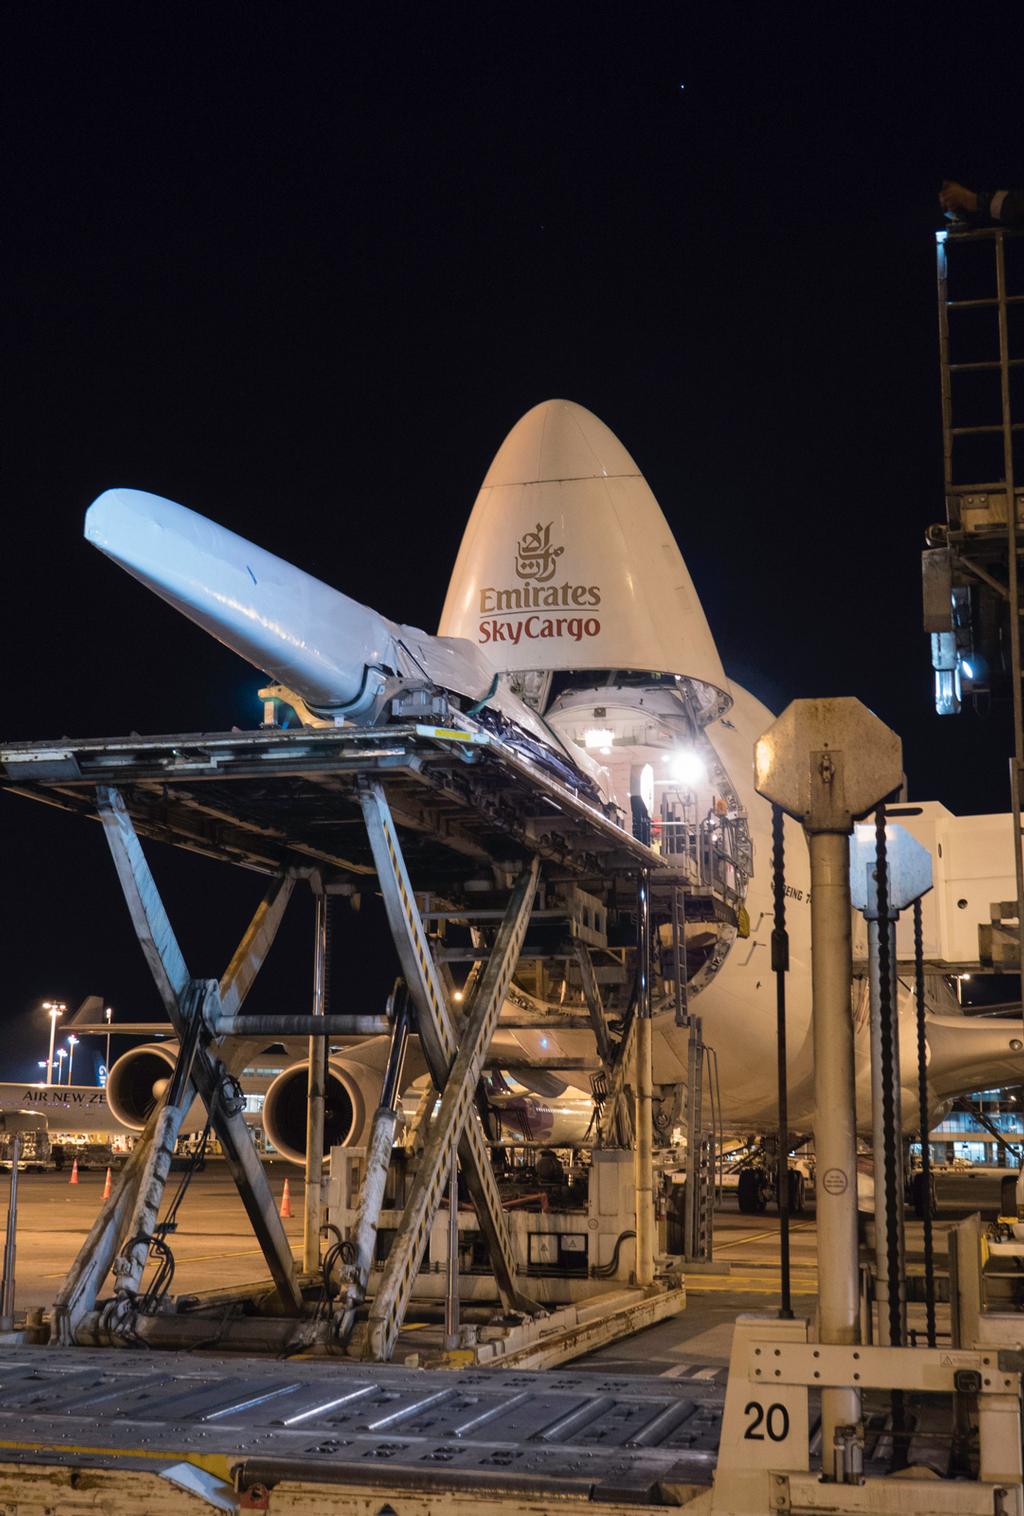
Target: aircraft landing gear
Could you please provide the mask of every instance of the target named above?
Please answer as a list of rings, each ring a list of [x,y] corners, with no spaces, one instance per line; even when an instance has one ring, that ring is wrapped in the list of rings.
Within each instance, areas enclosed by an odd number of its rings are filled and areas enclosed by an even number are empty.
[[[765,1212],[775,1199],[775,1176],[767,1168],[749,1167],[740,1171],[738,1178],[738,1203],[740,1212],[744,1214],[757,1214]],[[799,1169],[789,1169],[788,1173],[789,1201],[789,1211],[792,1216],[804,1213],[806,1203],[806,1183],[804,1174]]]
[[[738,1201],[740,1213],[753,1214],[764,1212],[772,1196],[772,1187],[767,1170],[752,1167],[741,1170],[738,1177]]]

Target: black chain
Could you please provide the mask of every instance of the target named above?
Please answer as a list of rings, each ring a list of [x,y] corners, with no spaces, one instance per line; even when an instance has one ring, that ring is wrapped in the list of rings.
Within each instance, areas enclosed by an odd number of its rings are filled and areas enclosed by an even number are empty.
[[[778,1315],[782,1318],[792,1319],[790,1267],[789,1194],[788,1152],[789,1148],[788,1111],[788,1079],[786,1033],[786,976],[789,966],[788,937],[785,924],[784,815],[779,805],[772,806],[774,922],[771,943],[771,960],[776,979],[778,1115],[777,1192],[780,1221],[780,1267],[781,1297]]]
[[[891,1346],[900,1346],[901,1336],[898,1193],[896,1184],[897,1160],[895,1133],[897,1116],[894,1099],[894,1052],[892,986],[889,923],[889,899],[885,807],[882,803],[875,812],[880,1044],[883,1121],[884,1134],[883,1169],[887,1218],[886,1245],[889,1279],[889,1336]],[[878,1184],[878,1154],[875,1154],[876,1192]]]
[[[878,938],[879,1010],[884,1150],[883,1154],[886,1207],[886,1249],[888,1276],[889,1345],[896,1347],[902,1345],[902,1326],[899,1228],[900,1224],[895,1129],[898,1113],[895,1108],[894,1087],[895,1065],[893,984],[890,945],[890,922],[886,827],[886,809],[884,803],[876,809],[876,899],[878,919]],[[903,1391],[895,1388],[891,1392],[892,1469],[905,1468],[907,1461],[906,1415]],[[878,1194],[878,1154],[875,1158],[875,1190]]]

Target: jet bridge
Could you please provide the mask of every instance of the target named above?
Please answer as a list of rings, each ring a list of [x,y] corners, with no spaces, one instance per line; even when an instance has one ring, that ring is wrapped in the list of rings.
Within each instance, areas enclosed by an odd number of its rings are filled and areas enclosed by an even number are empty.
[[[473,1207],[505,1322],[515,1324],[516,1363],[555,1362],[596,1343],[591,1281],[584,1317],[553,1320],[522,1269],[494,1166],[481,1081],[499,1018],[504,1029],[589,1025],[605,1093],[590,1145],[611,1147],[635,1134],[637,1179],[623,1188],[634,1211],[618,1230],[637,1234],[616,1251],[605,1340],[677,1310],[685,1298],[679,1277],[656,1271],[651,1183],[650,884],[662,861],[581,790],[461,712],[431,708],[432,720],[398,719],[389,724],[10,744],[0,750],[2,787],[101,822],[139,942],[181,1047],[165,1099],[152,1115],[58,1294],[51,1318],[51,1339],[64,1344],[190,1346],[209,1339],[212,1312],[220,1345],[245,1350],[340,1350],[378,1363],[391,1358],[413,1304],[431,1230],[458,1174]],[[181,1121],[196,1098],[205,1105],[267,1264],[268,1281],[247,1291],[243,1314],[230,1315],[224,1291],[179,1303],[143,1285],[150,1257],[173,1246],[159,1223],[164,1186]],[[324,994],[325,910],[317,909],[313,1015],[245,1016],[244,1003],[299,880],[308,881],[319,900],[372,888],[382,893],[403,976],[383,1015],[372,1018],[331,1014]],[[242,1116],[237,1080],[248,1035],[310,1035],[304,1256],[297,1270]],[[265,874],[267,892],[220,979],[196,978],[186,963],[142,849],[152,839]],[[327,1041],[370,1032],[390,1039],[381,1097],[354,1195],[349,1234],[323,1254],[323,1092]],[[551,1007],[510,1019],[505,1008],[521,956],[575,958],[585,990],[585,1017]],[[417,1035],[431,1080],[409,1142],[401,1205],[385,1194],[394,1149],[403,1055],[410,1035]],[[455,995],[441,921],[472,919],[473,963],[462,1004]],[[610,1005],[597,988],[602,954],[644,965],[637,992]],[[529,1343],[555,1333],[562,1347],[532,1360]],[[386,1201],[393,1232],[383,1261],[377,1239]],[[453,1227],[448,1272],[458,1273],[458,1231]]]

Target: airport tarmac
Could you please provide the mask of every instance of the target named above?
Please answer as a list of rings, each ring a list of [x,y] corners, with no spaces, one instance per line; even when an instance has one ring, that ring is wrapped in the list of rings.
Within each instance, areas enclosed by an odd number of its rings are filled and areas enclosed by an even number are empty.
[[[758,1216],[739,1215],[733,1198],[727,1195],[716,1217],[713,1265],[687,1270],[687,1307],[679,1316],[579,1360],[578,1367],[631,1373],[688,1373],[690,1369],[725,1370],[735,1317],[742,1312],[774,1312],[779,1300],[778,1218],[770,1213]],[[48,1307],[100,1208],[105,1169],[81,1170],[78,1185],[70,1185],[68,1172],[22,1173],[19,1182],[16,1310]],[[223,1166],[215,1161],[194,1177],[180,1214],[179,1227],[171,1239],[176,1265],[173,1293],[248,1282],[264,1276],[262,1260],[233,1183]],[[975,1208],[994,1215],[998,1197],[998,1180],[973,1171],[941,1178],[935,1242],[936,1257],[944,1263],[948,1225]],[[793,1219],[791,1226],[792,1292],[797,1314],[813,1314],[817,1287],[814,1212]],[[279,1163],[267,1165],[272,1192],[279,1203],[286,1176],[290,1181],[293,1216],[283,1222],[297,1257],[302,1249],[302,1176],[293,1166]],[[909,1220],[906,1247],[910,1258],[922,1253],[921,1223]],[[911,1307],[911,1327],[923,1308]],[[0,1179],[0,1199],[5,1198],[6,1176]]]
[[[460,1444],[461,1470],[477,1457],[485,1470],[514,1463],[518,1474],[552,1482],[603,1477],[603,1457],[621,1499],[627,1478],[644,1489],[665,1465],[686,1485],[705,1486],[717,1461],[735,1317],[748,1311],[773,1315],[779,1304],[778,1217],[741,1215],[728,1194],[716,1219],[714,1263],[687,1270],[687,1304],[681,1314],[561,1367],[545,1371],[465,1372],[471,1405],[491,1399],[504,1416],[497,1453],[485,1430],[479,1445]],[[126,1347],[81,1358],[82,1350],[28,1349],[29,1358],[9,1357],[0,1420],[7,1445],[35,1451],[40,1445],[111,1448],[192,1448],[201,1437],[205,1454],[271,1458],[302,1453],[303,1465],[337,1471],[355,1445],[373,1459],[407,1454],[414,1472],[425,1458],[444,1462],[451,1458],[450,1434],[436,1403],[462,1410],[459,1370],[410,1370],[401,1345],[394,1364],[373,1371],[376,1392],[390,1417],[396,1395],[408,1394],[410,1411],[401,1442],[357,1417],[339,1440],[336,1416],[317,1430],[282,1422],[276,1400],[268,1413],[253,1386],[267,1385],[269,1399],[283,1392],[322,1400],[325,1371],[337,1402],[339,1377],[365,1395],[367,1366],[336,1360],[326,1364],[294,1359],[283,1382],[279,1362],[228,1355],[141,1353]],[[101,1203],[105,1170],[81,1171],[78,1185],[69,1185],[67,1172],[24,1173],[21,1191],[17,1307],[48,1306]],[[216,1161],[194,1177],[172,1242],[177,1263],[174,1292],[254,1280],[263,1273],[240,1202],[224,1166]],[[941,1186],[935,1251],[942,1258],[950,1222],[974,1209],[992,1211],[998,1196],[998,1178],[960,1176]],[[816,1301],[816,1230],[813,1213],[792,1219],[792,1301],[797,1315],[812,1315]],[[674,1418],[667,1438],[652,1448],[622,1444],[623,1428],[650,1401]],[[284,1225],[297,1254],[301,1239],[301,1176],[290,1165],[269,1165],[272,1192],[279,1200],[285,1176],[291,1181],[294,1214]],[[559,1430],[579,1411],[582,1399],[604,1419],[566,1441]],[[865,1405],[878,1450],[887,1407],[877,1396]],[[216,1423],[223,1405],[240,1413],[222,1425],[196,1431],[197,1416]],[[908,1257],[921,1251],[921,1225],[908,1223]],[[139,1399],[152,1407],[143,1438],[137,1426]],[[418,1333],[410,1322],[403,1336],[406,1353],[416,1351]],[[550,1427],[554,1446],[535,1434],[536,1426]]]
[[[105,1169],[80,1170],[78,1184],[70,1184],[68,1169],[58,1172],[23,1172],[19,1177],[19,1198],[16,1309],[49,1305],[100,1208]],[[249,1281],[264,1274],[262,1259],[232,1180],[221,1163],[214,1161],[192,1179],[171,1244],[175,1259],[175,1293]],[[731,1266],[730,1274],[691,1273],[687,1282],[689,1293],[697,1298],[731,1296],[742,1286],[745,1299],[762,1303],[742,1308],[761,1308],[777,1286],[778,1222],[776,1216],[739,1216],[733,1200],[727,1198],[716,1222],[715,1259]],[[794,1289],[814,1301],[814,1217],[794,1220],[792,1234]],[[292,1217],[283,1224],[297,1257],[301,1251],[303,1182],[301,1172],[289,1164],[272,1164],[267,1166],[272,1192],[279,1204],[286,1176],[290,1182]],[[0,1204],[7,1184],[0,1179]],[[176,1188],[173,1174],[168,1194]]]
[[[741,1215],[728,1195],[715,1217],[713,1265],[688,1268],[686,1275],[687,1304],[684,1312],[629,1339],[621,1340],[574,1363],[574,1368],[625,1373],[651,1373],[725,1381],[735,1320],[740,1313],[776,1313],[780,1303],[779,1220],[775,1214]],[[937,1175],[939,1215],[934,1224],[934,1251],[938,1273],[946,1272],[948,1228],[976,1210],[989,1220],[998,1214],[1000,1174],[1006,1171],[967,1169]],[[817,1292],[816,1229],[812,1205],[806,1214],[791,1219],[791,1305],[796,1316],[814,1316]],[[911,1271],[920,1267],[924,1247],[922,1223],[908,1215],[906,1223],[906,1254]],[[908,1307],[908,1328],[925,1343],[925,1305],[912,1301]],[[937,1325],[940,1340],[948,1331],[948,1306],[938,1302]]]
[[[58,1172],[19,1174],[16,1288],[16,1311],[49,1306],[99,1211],[106,1169],[80,1169],[78,1185],[70,1184],[68,1168]],[[175,1263],[174,1293],[178,1294],[222,1284],[243,1284],[267,1273],[233,1181],[222,1162],[212,1162],[192,1180],[180,1214],[179,1227],[171,1239]],[[280,1203],[285,1177],[289,1177],[293,1216],[282,1223],[297,1255],[301,1254],[302,1222],[302,1175],[295,1167],[282,1163],[267,1166],[274,1198]],[[179,1175],[172,1173],[167,1188],[168,1199],[176,1192]],[[8,1178],[0,1179],[0,1196],[6,1201]]]

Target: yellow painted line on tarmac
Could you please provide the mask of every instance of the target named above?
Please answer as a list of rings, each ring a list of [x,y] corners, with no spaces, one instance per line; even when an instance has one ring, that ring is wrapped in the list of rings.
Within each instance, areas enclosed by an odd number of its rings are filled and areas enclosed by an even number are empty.
[[[779,1229],[771,1229],[755,1234],[750,1234],[723,1242],[715,1241],[714,1248],[716,1252],[748,1242],[753,1242],[779,1236]],[[805,1223],[790,1226],[790,1235],[797,1232],[810,1230],[814,1223]]]
[[[728,1276],[732,1278],[741,1277],[759,1278],[778,1277],[780,1271],[777,1263],[760,1265],[750,1260],[734,1261]],[[792,1277],[817,1278],[817,1265],[805,1265],[791,1268]]]
[[[262,1249],[258,1247],[231,1253],[217,1253],[201,1255],[186,1255],[180,1254],[176,1256],[176,1267],[183,1267],[194,1262],[202,1262],[262,1254]],[[299,1254],[293,1250],[292,1255],[294,1260],[298,1262]]]
[[[251,1256],[255,1254],[262,1255],[262,1248],[257,1247],[229,1253],[217,1253],[201,1255],[176,1255],[176,1267],[180,1268],[195,1262],[218,1261],[247,1256]],[[69,1270],[63,1269],[56,1272],[44,1274],[44,1278],[64,1278]],[[293,1260],[298,1261],[299,1255],[293,1251]]]
[[[712,1282],[708,1279],[703,1279],[699,1284],[686,1279],[686,1294],[717,1293],[779,1295],[781,1287],[780,1283],[770,1284],[760,1281],[756,1283],[740,1282],[730,1278],[724,1278],[719,1282]],[[793,1282],[791,1286],[791,1294],[812,1296],[818,1293],[817,1286],[811,1287]]]
[[[701,1288],[705,1283],[710,1287],[726,1289],[732,1288],[740,1289],[748,1285],[754,1287],[761,1285],[778,1287],[780,1276],[779,1270],[742,1271],[733,1271],[726,1275],[709,1275],[697,1274],[690,1276],[685,1276],[687,1288]],[[818,1273],[791,1276],[795,1285],[817,1287],[817,1274]]]

